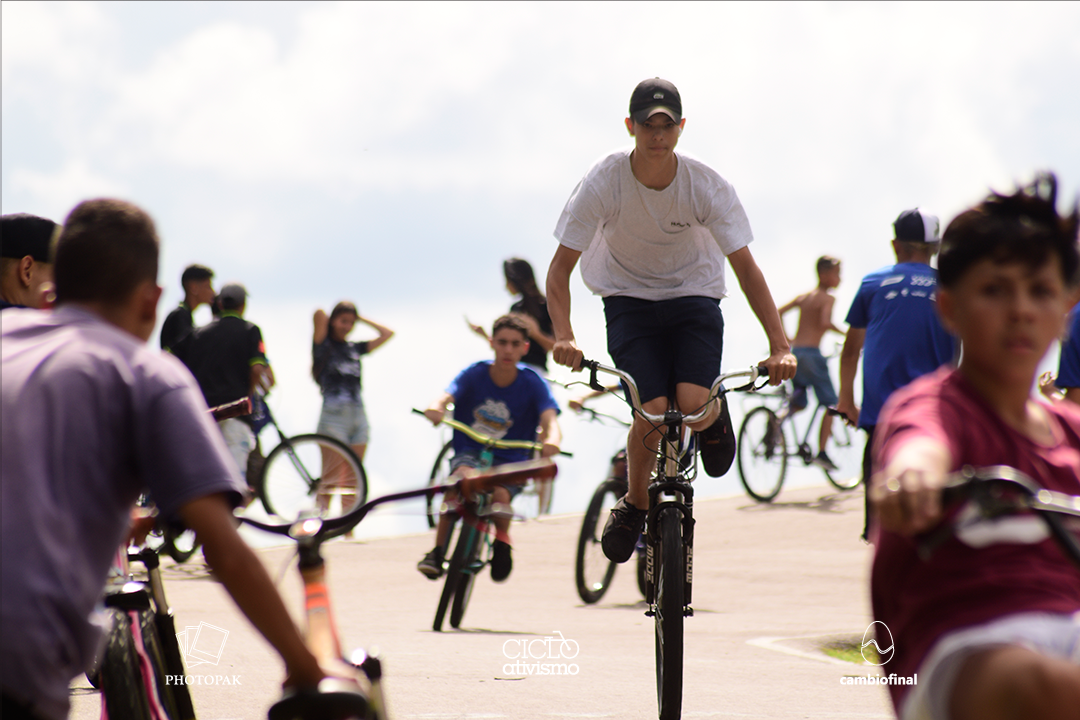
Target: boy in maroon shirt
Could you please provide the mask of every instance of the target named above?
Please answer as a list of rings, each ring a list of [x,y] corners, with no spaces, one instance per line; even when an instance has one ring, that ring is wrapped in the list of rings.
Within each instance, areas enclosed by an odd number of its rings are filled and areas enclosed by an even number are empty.
[[[956,509],[942,508],[940,489],[948,476],[966,466],[1011,465],[1053,490],[1080,496],[1080,411],[1066,403],[1049,403],[1031,395],[1037,370],[1052,341],[1060,336],[1078,284],[1077,209],[1065,218],[1056,213],[1056,178],[1045,174],[1011,196],[994,195],[952,220],[943,237],[939,261],[938,308],[947,329],[963,341],[959,367],[942,369],[893,394],[883,411],[875,440],[875,470],[870,491],[878,523],[872,531],[876,552],[871,582],[874,616],[892,630],[895,652],[887,672],[919,678],[914,685],[890,684],[898,717],[943,719],[1080,718],[1080,575],[1034,516],[1025,515],[963,527],[925,560],[918,556],[916,535],[931,529]]]

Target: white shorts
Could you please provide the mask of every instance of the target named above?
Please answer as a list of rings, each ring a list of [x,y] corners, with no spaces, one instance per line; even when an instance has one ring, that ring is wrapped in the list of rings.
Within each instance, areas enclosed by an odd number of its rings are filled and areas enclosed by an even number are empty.
[[[957,676],[965,660],[976,652],[997,646],[1020,646],[1046,656],[1061,658],[1080,665],[1080,613],[1069,615],[1033,612],[1006,616],[981,625],[961,629],[945,635],[937,641],[920,667],[918,673],[920,682],[906,697],[899,717],[903,720],[948,720],[950,699]]]
[[[236,463],[242,477],[246,482],[247,463],[248,457],[255,445],[255,436],[250,426],[242,420],[235,418],[228,418],[217,422],[222,432],[227,446],[230,453]]]

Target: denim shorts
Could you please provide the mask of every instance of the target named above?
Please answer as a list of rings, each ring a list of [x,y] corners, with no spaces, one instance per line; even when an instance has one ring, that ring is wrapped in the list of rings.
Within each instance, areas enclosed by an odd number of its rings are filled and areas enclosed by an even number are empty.
[[[687,383],[709,388],[720,373],[724,323],[717,299],[695,296],[653,301],[623,296],[604,297],[609,354],[617,367],[631,375],[636,382],[642,403],[661,397],[670,397],[678,383]]]
[[[354,402],[336,402],[332,403],[324,402],[320,416],[316,432],[339,440],[351,446],[369,444],[369,426],[362,400],[358,399]]]
[[[798,362],[797,372],[793,379],[794,391],[792,399],[792,405],[797,408],[804,408],[807,404],[807,387],[812,387],[819,404],[826,406],[836,406],[838,398],[829,374],[827,362],[819,349],[815,347],[793,347],[792,351]]]

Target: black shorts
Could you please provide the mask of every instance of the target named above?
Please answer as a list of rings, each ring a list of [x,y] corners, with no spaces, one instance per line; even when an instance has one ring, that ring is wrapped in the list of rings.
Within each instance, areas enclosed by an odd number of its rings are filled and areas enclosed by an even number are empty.
[[[717,299],[697,296],[652,301],[623,296],[604,297],[609,353],[616,366],[635,378],[642,403],[661,397],[670,397],[678,383],[688,383],[708,388],[720,373],[724,323]]]

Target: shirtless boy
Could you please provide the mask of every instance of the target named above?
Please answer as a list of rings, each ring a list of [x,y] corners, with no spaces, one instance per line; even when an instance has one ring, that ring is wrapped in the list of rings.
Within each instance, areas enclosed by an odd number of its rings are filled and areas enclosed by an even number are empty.
[[[832,314],[835,298],[831,291],[839,286],[841,261],[835,257],[823,256],[817,260],[818,287],[797,297],[779,309],[781,317],[794,308],[799,307],[799,320],[796,334],[791,342],[792,352],[798,360],[798,368],[793,381],[795,389],[791,407],[794,413],[806,408],[807,403],[807,387],[813,387],[819,404],[834,407],[839,400],[830,378],[825,358],[819,348],[822,337],[829,330],[844,335],[844,331],[832,322]],[[828,457],[825,451],[827,442],[831,435],[833,417],[826,412],[822,418],[819,436],[819,452],[813,462],[828,470],[835,470],[836,466]]]

